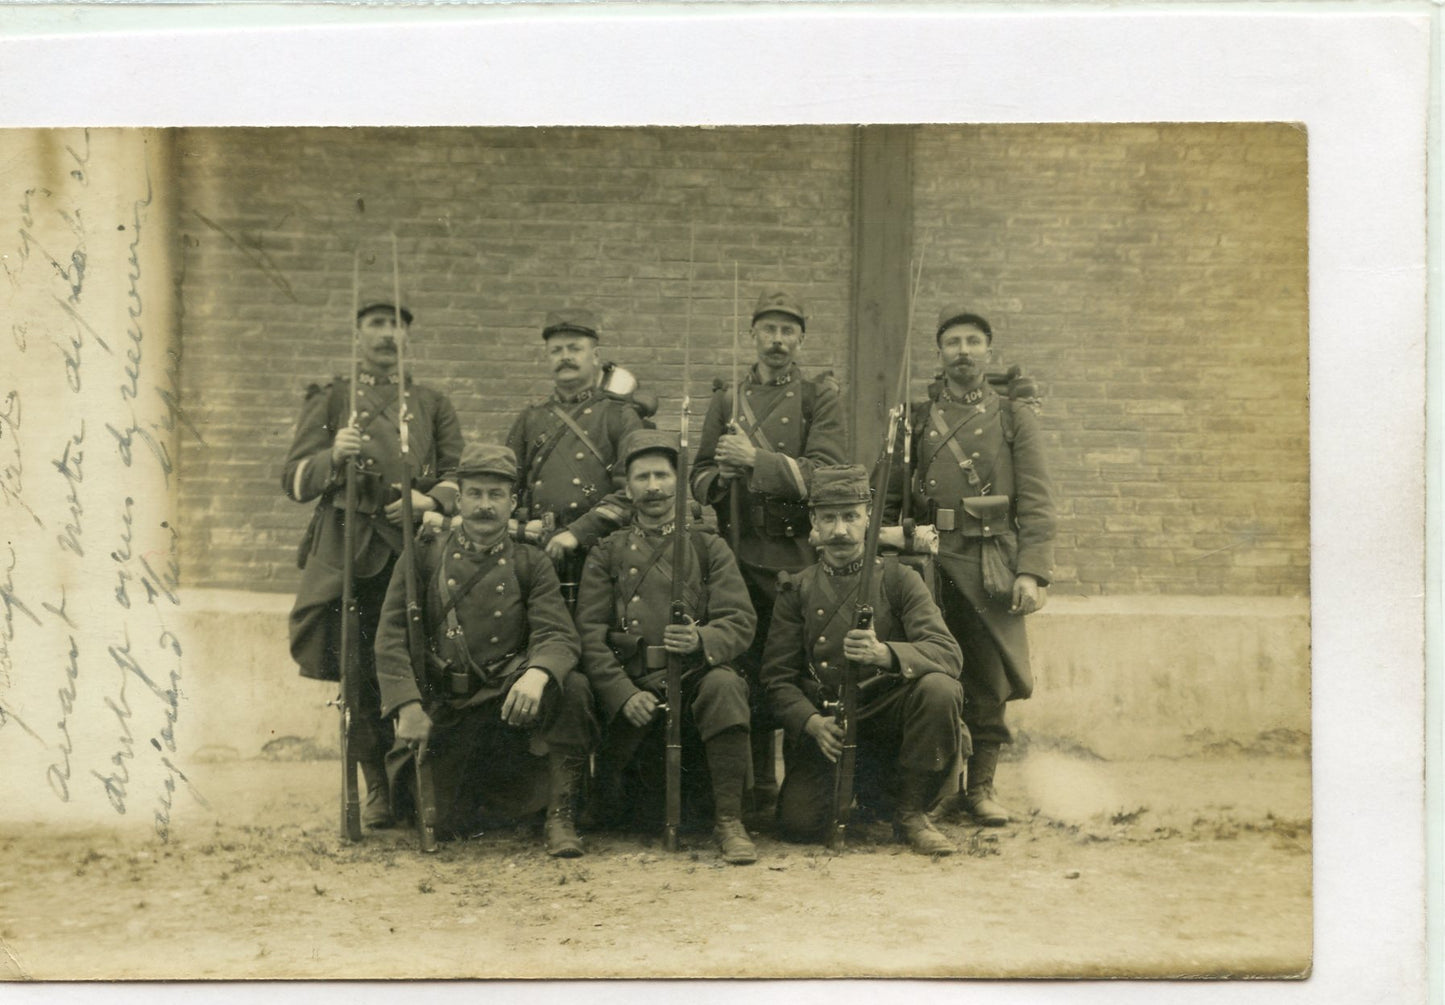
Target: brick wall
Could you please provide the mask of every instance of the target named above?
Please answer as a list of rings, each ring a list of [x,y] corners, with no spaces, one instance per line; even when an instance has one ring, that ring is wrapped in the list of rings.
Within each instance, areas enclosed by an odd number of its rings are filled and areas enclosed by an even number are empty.
[[[695,229],[692,329],[693,387],[699,422],[713,375],[727,375],[732,341],[734,261],[738,264],[745,313],[762,282],[783,281],[801,289],[811,314],[804,362],[843,370],[850,270],[851,130],[841,127],[805,129],[187,130],[179,138],[184,403],[205,440],[182,447],[187,583],[281,591],[295,588],[294,549],[311,510],[283,497],[278,476],[306,384],[347,370],[352,249],[360,238],[379,258],[364,270],[364,286],[390,291],[389,229],[399,239],[404,298],[415,313],[415,373],[452,394],[468,437],[502,438],[520,407],[550,392],[539,331],[547,309],[574,302],[601,311],[603,355],[624,364],[663,396],[659,425],[676,429],[682,371],[690,230]]]
[[[416,312],[416,374],[452,394],[468,436],[500,438],[519,407],[548,393],[538,332],[544,311],[563,302],[589,303],[603,312],[603,349],[663,395],[661,424],[676,427],[690,223],[696,232],[693,316],[694,398],[702,401],[712,374],[726,374],[732,331],[732,263],[739,263],[745,312],[760,282],[776,279],[802,287],[811,313],[805,362],[846,374],[852,207],[852,132],[844,126],[799,129],[187,130],[178,138],[185,404],[205,441],[181,448],[188,584],[285,591],[295,587],[294,547],[310,511],[283,498],[278,475],[305,384],[345,370],[352,247],[363,237],[379,257],[367,270],[368,286],[390,288],[388,229],[399,234],[405,297]],[[915,148],[915,238],[925,257],[913,356],[916,391],[933,368],[931,321],[943,300],[968,299],[995,323],[999,351],[1040,375],[1050,393],[1045,411],[1062,514],[1058,590],[1079,593],[1306,594],[1308,583],[1306,358],[1305,137],[1290,127],[1262,125],[1097,126],[920,127]]]
[[[995,349],[1039,376],[1049,391],[1044,413],[1062,518],[1058,560],[1059,589],[1077,593],[1308,594],[1306,137],[1290,125],[1165,125],[926,127],[916,133],[914,241],[924,260],[914,337],[916,388],[936,365],[931,338],[939,306],[955,299],[973,304],[995,327]]]

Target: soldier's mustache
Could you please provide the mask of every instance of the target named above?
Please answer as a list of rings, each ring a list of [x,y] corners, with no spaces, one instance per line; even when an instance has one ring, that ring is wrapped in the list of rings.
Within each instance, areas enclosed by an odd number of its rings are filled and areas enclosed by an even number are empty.
[[[493,508],[487,507],[475,509],[471,513],[471,517],[475,519],[492,520],[497,518],[498,514],[497,510]]]
[[[644,494],[643,501],[653,501],[670,500],[673,494],[668,493],[652,492]]]
[[[827,539],[824,543],[826,545],[846,545],[856,543],[855,539],[846,535],[844,536],[838,536]]]
[[[555,369],[559,372],[563,370],[578,370],[579,368],[577,364],[569,362],[558,363]]]

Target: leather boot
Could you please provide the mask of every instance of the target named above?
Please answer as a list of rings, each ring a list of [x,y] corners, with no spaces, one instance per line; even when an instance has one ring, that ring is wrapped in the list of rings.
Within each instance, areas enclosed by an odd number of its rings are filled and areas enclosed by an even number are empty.
[[[394,826],[395,822],[391,806],[389,786],[383,760],[361,760],[360,765],[367,791],[362,811],[362,824],[371,829],[385,829]]]
[[[548,755],[550,792],[544,828],[545,849],[549,856],[564,858],[581,857],[585,853],[575,825],[575,804],[586,760],[582,755],[552,751]]]
[[[900,790],[894,825],[896,836],[907,841],[913,851],[922,854],[938,856],[954,854],[957,850],[956,846],[936,828],[926,811],[929,802],[941,783],[941,773],[901,770],[900,775]]]
[[[706,741],[705,749],[713,790],[715,823],[714,834],[725,862],[732,864],[751,864],[757,860],[756,849],[741,821],[742,795],[746,779],[749,751],[748,733],[742,727],[723,731]]]
[[[963,804],[977,823],[987,826],[1004,826],[1012,820],[1009,810],[997,801],[993,782],[1001,745],[996,743],[978,742],[968,762],[967,787],[964,797]]]

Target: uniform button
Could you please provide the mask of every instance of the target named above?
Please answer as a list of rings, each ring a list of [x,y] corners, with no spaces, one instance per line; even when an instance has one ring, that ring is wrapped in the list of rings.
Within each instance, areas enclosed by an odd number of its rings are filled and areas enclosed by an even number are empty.
[[[785,397],[789,398],[793,397],[795,392],[790,390],[785,392]]]
[[[631,620],[631,625],[635,626],[639,626],[640,623],[639,620],[635,618]]]
[[[821,645],[826,644],[827,640],[825,636],[818,636],[817,643]]]
[[[492,636],[489,640],[490,643],[495,644],[499,642],[499,636]]]
[[[370,434],[363,434],[361,438],[363,442],[370,442],[371,438]]]
[[[936,487],[937,483],[936,479],[930,479],[928,483],[930,487]]]
[[[507,559],[504,557],[499,559],[497,564],[500,566],[505,566],[507,563]]]
[[[778,441],[777,445],[779,449],[784,449],[787,447],[783,441]]]
[[[447,583],[448,587],[454,587],[457,585],[457,581],[453,578],[448,578]]]
[[[638,574],[638,567],[630,567],[629,574],[634,576]]]
[[[589,415],[592,413],[592,409],[589,407],[583,410],[583,414],[585,414]]]
[[[571,509],[577,509],[579,506],[578,502],[574,501],[569,504]]]
[[[635,594],[634,594],[630,601],[633,603],[640,603],[640,596]]]
[[[366,466],[375,466],[375,459],[368,457],[366,460]]]
[[[982,427],[974,430],[974,435],[982,435],[983,431]]]
[[[780,419],[781,424],[787,424],[790,418],[785,416]]]
[[[825,614],[825,610],[823,609],[817,609],[816,614],[821,617]]]
[[[745,395],[749,397],[751,397],[753,393],[754,392],[750,389],[749,389],[745,391]]]
[[[364,418],[369,417],[370,413],[364,410],[359,412],[359,417]]]
[[[496,587],[496,592],[501,593],[505,592],[505,583],[499,583]]]
[[[503,610],[498,609],[494,611],[494,617],[499,618],[503,616]]]
[[[574,477],[571,481],[572,485],[576,486],[580,486],[581,482],[580,477]]]
[[[635,551],[639,549],[635,543],[629,545],[630,550],[631,550]],[[635,569],[634,572],[636,571]]]
[[[824,660],[826,661],[821,661],[819,665],[821,669],[827,669],[829,665],[828,661]]]
[[[539,479],[534,482],[534,488],[542,488],[543,482]]]
[[[455,552],[451,555],[453,559],[461,559],[461,552]]]
[[[936,430],[930,430],[928,434],[930,438],[936,438],[938,434]]]
[[[580,460],[584,459],[585,455],[584,453],[579,451],[575,455],[575,459]]]
[[[989,525],[985,524],[982,528],[983,531],[987,532],[991,529]]]
[[[976,459],[980,457],[980,453],[976,451],[971,454],[971,457]]]

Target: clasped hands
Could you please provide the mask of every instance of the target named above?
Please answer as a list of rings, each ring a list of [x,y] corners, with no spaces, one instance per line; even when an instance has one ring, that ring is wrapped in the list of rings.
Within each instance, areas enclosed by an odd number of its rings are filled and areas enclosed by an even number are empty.
[[[687,655],[700,651],[702,647],[701,637],[696,623],[690,616],[684,624],[669,624],[664,628],[663,646],[670,654]],[[650,691],[640,689],[629,697],[620,710],[621,714],[630,725],[639,728],[644,727],[652,721],[660,704],[657,697]]]

